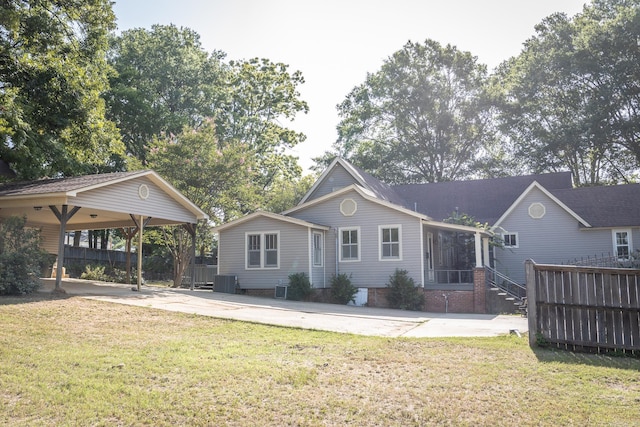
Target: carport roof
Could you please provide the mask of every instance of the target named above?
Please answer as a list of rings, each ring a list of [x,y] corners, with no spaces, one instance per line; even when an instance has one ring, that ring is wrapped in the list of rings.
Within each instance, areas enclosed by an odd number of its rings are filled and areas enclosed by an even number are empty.
[[[41,207],[67,205],[82,207],[67,225],[67,230],[113,228],[132,225],[131,215],[140,215],[152,218],[149,225],[163,225],[185,223],[195,223],[199,220],[209,219],[206,214],[154,171],[153,170],[88,175],[72,177],[0,184],[0,218],[12,215],[26,215],[28,223],[34,225],[59,224],[58,219],[48,210]],[[148,197],[151,190],[153,197]],[[124,193],[125,188],[130,192]]]

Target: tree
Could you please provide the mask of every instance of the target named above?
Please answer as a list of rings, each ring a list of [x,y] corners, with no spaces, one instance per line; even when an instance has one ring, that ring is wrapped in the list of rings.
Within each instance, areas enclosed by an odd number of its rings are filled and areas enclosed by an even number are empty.
[[[257,209],[262,201],[260,190],[252,181],[254,171],[256,167],[256,156],[246,145],[236,144],[225,145],[219,142],[215,134],[215,128],[212,120],[206,120],[199,129],[193,130],[185,127],[183,131],[173,137],[155,138],[150,145],[148,156],[148,164],[185,196],[209,215],[212,222],[219,224]],[[156,236],[155,240],[164,243],[172,254],[174,262],[174,285],[179,286],[184,271],[191,261],[191,236],[181,227],[164,227],[160,236]],[[212,241],[208,224],[199,224],[197,234],[199,242]],[[201,243],[197,247],[207,246]]]
[[[281,178],[290,179],[300,177],[301,171],[296,158],[286,154],[286,149],[291,148],[306,139],[305,135],[282,126],[282,121],[292,121],[298,113],[308,113],[308,104],[299,97],[298,86],[304,83],[304,79],[300,71],[290,73],[286,64],[274,63],[267,59],[255,59],[231,61],[226,76],[226,94],[216,113],[216,129],[219,140],[227,144],[237,141],[248,145],[257,156],[258,167],[255,171],[254,181],[261,186],[263,191],[269,191],[272,184]]]
[[[11,216],[0,222],[0,295],[32,293],[40,287],[40,278],[42,267],[48,259],[47,255],[40,247],[40,239],[39,230],[26,228],[26,217]]]
[[[107,77],[111,69],[106,62],[106,52],[108,44],[108,33],[115,28],[115,18],[108,0],[73,1],[49,0],[34,2],[17,0],[0,2],[0,157],[11,164],[19,179],[34,179],[46,176],[67,176],[93,172],[111,171],[114,167],[112,156],[120,154],[123,147],[117,130],[113,123],[105,119],[105,106],[101,94],[108,86]]]
[[[195,128],[201,124],[205,117],[212,117],[219,103],[217,92],[222,90],[222,53],[214,52],[210,55],[203,50],[199,35],[193,30],[172,25],[155,25],[149,30],[139,28],[126,31],[112,41],[109,61],[117,72],[110,80],[111,89],[107,95],[110,116],[120,128],[128,153],[146,166],[148,146],[154,137],[177,135],[186,127]]]
[[[496,72],[493,85],[502,96],[501,129],[515,157],[522,159],[524,166],[535,173],[570,169],[575,185],[593,185],[608,182],[615,183],[632,179],[640,161],[640,120],[638,109],[640,102],[640,53],[637,42],[640,37],[640,9],[636,1],[618,0],[596,0],[572,19],[561,13],[550,16],[536,27],[536,35],[527,41],[520,55],[502,64]]]
[[[445,47],[432,40],[426,40],[424,44],[409,42],[385,62],[378,72],[368,75],[365,82],[352,90],[338,107],[341,120],[338,126],[339,139],[334,146],[335,154],[345,157],[384,181],[393,184],[447,181],[468,176],[473,172],[483,146],[491,141],[490,116],[484,105],[484,85],[486,78],[486,67],[477,63],[476,58],[449,45]]]

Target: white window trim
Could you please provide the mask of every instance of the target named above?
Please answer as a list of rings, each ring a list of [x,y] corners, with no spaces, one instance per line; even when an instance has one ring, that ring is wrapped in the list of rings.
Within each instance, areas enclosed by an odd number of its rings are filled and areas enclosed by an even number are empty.
[[[282,245],[280,237],[280,233],[279,229],[274,231],[254,232],[245,232],[244,244],[245,258],[245,270],[275,270],[280,269],[280,260]],[[248,243],[248,237],[252,235],[260,235],[260,266],[252,267],[249,266]],[[265,235],[277,235],[277,266],[265,266],[266,244]]]
[[[379,225],[378,228],[379,235],[378,239],[379,257],[379,261],[403,261],[402,240],[402,224],[393,224],[391,225]],[[383,257],[383,229],[398,229],[398,246],[399,244],[398,253],[398,257]]]
[[[633,252],[632,231],[629,227],[624,229],[612,229],[612,236],[613,252],[615,257],[617,258],[618,250],[617,252],[618,246],[616,237],[616,233],[626,232],[628,240],[628,252],[630,257]],[[621,260],[624,258],[618,258]]]
[[[506,248],[519,248],[519,243],[520,241],[518,232],[504,232],[506,233],[502,233],[503,246]],[[516,240],[516,244],[514,245],[506,245],[505,242],[505,236],[507,235],[515,235]]]
[[[339,237],[339,261],[344,263],[355,262],[360,262],[361,258],[362,246],[361,242],[362,238],[361,231],[361,227],[341,227],[338,229]],[[357,244],[358,250],[358,256],[356,260],[356,258],[350,259],[343,259],[343,244],[342,235],[343,231],[353,231],[353,230],[357,231],[358,240]]]
[[[323,267],[324,265],[324,237],[323,233],[315,231],[313,232],[312,233],[312,266],[315,267]],[[319,264],[316,264],[315,253],[315,239],[316,235],[320,237],[320,253],[321,255]]]

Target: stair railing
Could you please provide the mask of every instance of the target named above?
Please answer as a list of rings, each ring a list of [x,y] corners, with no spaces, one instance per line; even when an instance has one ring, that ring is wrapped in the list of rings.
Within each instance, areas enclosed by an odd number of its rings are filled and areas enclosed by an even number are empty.
[[[520,284],[514,281],[507,276],[488,266],[485,266],[485,279],[486,283],[489,288],[494,287],[498,288],[512,297],[516,299],[522,303],[527,294],[525,285]]]

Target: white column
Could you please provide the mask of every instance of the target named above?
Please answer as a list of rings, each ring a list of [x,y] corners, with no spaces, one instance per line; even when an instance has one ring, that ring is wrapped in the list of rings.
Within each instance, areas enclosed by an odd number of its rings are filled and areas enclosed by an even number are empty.
[[[490,261],[489,242],[489,238],[485,237],[482,239],[483,247],[483,259],[484,265],[489,266]]]
[[[481,236],[479,232],[475,232],[475,245],[476,267],[480,269],[483,265],[482,264],[482,247]]]

